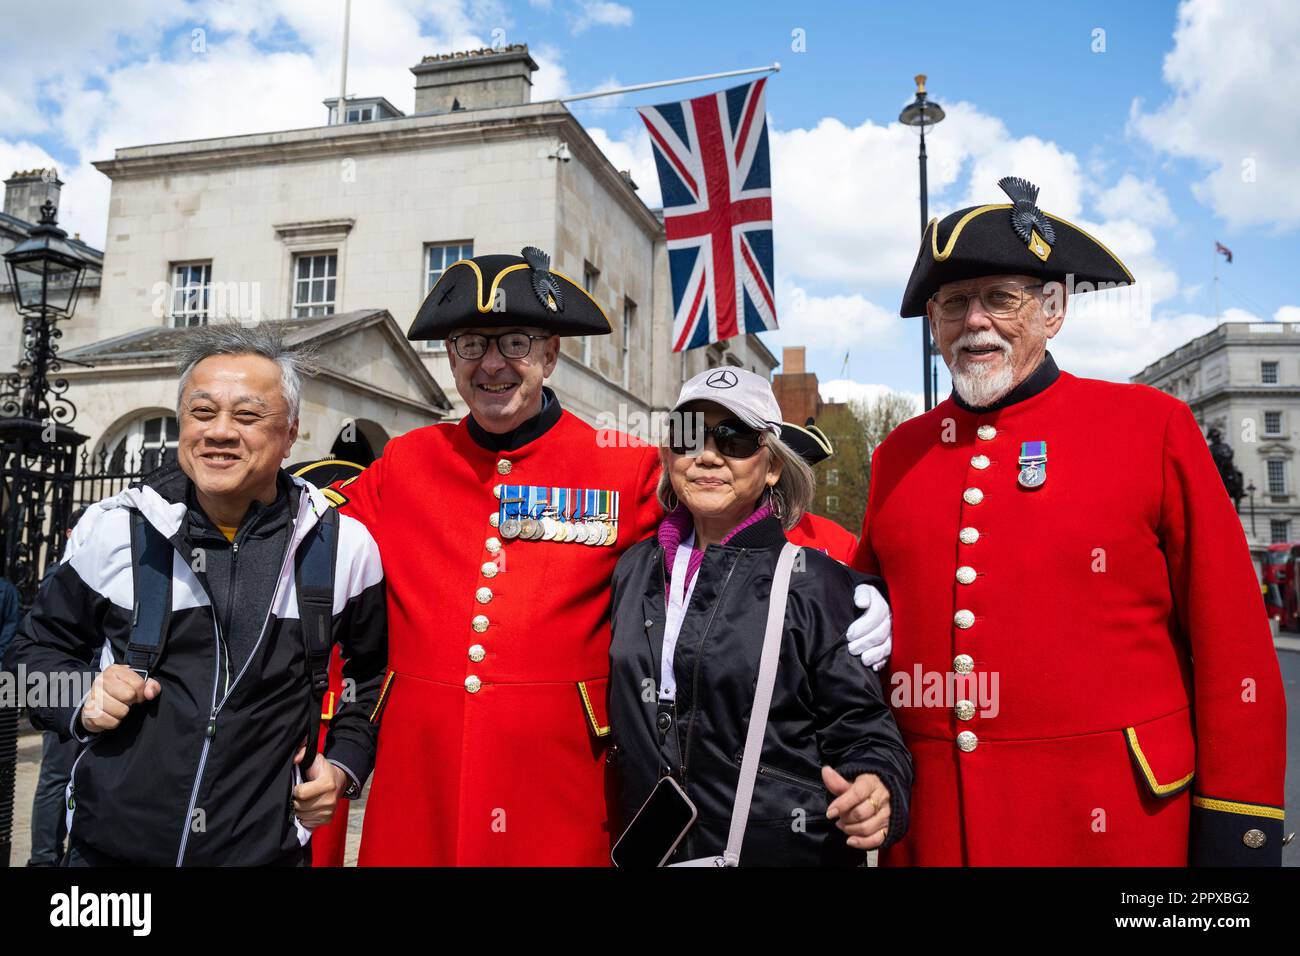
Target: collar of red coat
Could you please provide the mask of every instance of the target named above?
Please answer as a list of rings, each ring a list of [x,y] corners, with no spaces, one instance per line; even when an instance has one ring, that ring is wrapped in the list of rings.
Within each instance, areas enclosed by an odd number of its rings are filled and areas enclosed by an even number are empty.
[[[1034,372],[996,403],[986,407],[975,407],[966,403],[954,390],[951,394],[951,398],[957,406],[966,411],[976,414],[984,414],[1002,409],[1030,398],[1044,391],[1058,380],[1060,372],[1050,353],[1046,352],[1044,358]]]

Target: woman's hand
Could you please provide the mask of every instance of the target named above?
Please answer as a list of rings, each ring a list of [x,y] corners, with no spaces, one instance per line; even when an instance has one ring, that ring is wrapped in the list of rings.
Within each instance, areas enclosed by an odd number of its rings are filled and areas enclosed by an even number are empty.
[[[851,783],[831,767],[825,765],[822,769],[823,783],[835,798],[828,808],[827,815],[848,837],[847,843],[851,847],[863,850],[875,849],[883,844],[887,836],[890,813],[890,796],[888,790],[878,776],[868,773],[861,774]]]

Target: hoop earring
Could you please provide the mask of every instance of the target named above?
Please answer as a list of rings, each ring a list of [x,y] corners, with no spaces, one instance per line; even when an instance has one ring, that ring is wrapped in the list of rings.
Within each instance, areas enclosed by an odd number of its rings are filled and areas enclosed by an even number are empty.
[[[770,488],[768,492],[768,503],[774,516],[779,520],[784,519],[784,507],[783,496],[774,488]]]

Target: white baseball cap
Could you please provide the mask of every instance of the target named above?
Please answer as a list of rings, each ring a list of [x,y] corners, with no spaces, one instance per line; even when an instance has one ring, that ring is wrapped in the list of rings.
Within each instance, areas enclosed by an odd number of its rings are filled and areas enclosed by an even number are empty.
[[[684,384],[673,411],[693,401],[711,401],[727,409],[751,427],[761,431],[768,431],[779,437],[781,433],[782,414],[769,381],[761,376],[739,367],[720,366],[699,373]]]

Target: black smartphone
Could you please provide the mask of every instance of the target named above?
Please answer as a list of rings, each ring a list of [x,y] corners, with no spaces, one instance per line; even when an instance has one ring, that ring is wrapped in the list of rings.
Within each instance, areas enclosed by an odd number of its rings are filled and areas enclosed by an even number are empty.
[[[675,780],[669,775],[659,780],[654,789],[612,849],[610,857],[617,868],[651,868],[663,866],[694,823],[698,814],[695,806]]]

